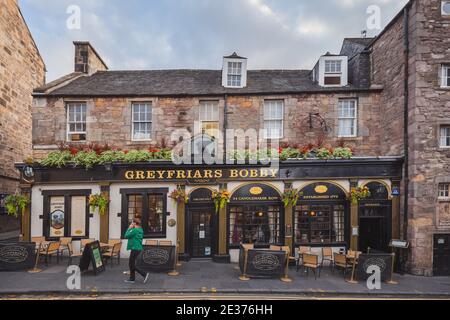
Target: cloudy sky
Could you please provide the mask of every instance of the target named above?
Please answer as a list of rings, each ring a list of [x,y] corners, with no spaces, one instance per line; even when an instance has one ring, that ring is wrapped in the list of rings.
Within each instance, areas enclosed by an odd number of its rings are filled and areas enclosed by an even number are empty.
[[[367,9],[374,4],[380,8],[380,20],[382,29],[405,4],[406,0],[218,0],[66,0],[19,0],[22,11],[43,56],[48,70],[46,80],[50,81],[73,70],[73,40],[87,40],[91,42],[112,70],[183,68],[220,69],[222,56],[236,51],[241,55],[248,57],[249,69],[298,69],[311,69],[321,54],[328,52],[339,52],[344,37],[359,37],[362,30],[367,30],[370,37],[382,31],[376,28],[369,29],[367,23],[369,16]],[[80,28],[67,28],[67,20],[74,22],[72,13],[66,13],[71,4],[80,8]]]

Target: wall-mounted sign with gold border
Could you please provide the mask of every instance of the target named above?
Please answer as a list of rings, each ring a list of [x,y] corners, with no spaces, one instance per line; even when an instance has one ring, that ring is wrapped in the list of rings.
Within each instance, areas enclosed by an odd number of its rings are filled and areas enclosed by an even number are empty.
[[[273,187],[262,183],[255,184],[248,184],[243,186],[239,188],[232,194],[231,198],[231,202],[245,202],[268,201],[279,201],[281,200],[279,192]]]
[[[176,224],[176,220],[172,219],[169,219],[168,222],[168,226],[170,227],[174,227]]]
[[[347,196],[345,192],[341,188],[334,184],[326,182],[316,182],[318,183],[313,183],[306,186],[300,190],[299,195],[299,201],[303,201],[312,200],[310,201],[319,200],[346,200]]]

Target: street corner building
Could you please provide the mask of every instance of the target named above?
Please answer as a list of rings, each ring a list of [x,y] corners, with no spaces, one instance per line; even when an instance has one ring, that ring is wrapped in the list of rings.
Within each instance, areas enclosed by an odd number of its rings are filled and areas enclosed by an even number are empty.
[[[340,53],[326,53],[318,58],[313,70],[247,70],[247,59],[236,53],[223,57],[223,69],[211,70],[162,70],[110,71],[90,42],[75,42],[75,64],[73,73],[34,90],[33,117],[33,145],[34,163],[16,163],[23,180],[23,191],[31,194],[31,206],[22,217],[23,237],[45,236],[48,240],[68,236],[76,239],[93,238],[103,241],[122,238],[131,220],[136,216],[142,220],[145,240],[168,240],[179,245],[179,255],[181,259],[206,258],[225,263],[238,261],[240,243],[253,243],[258,246],[288,245],[293,252],[301,246],[308,246],[319,253],[322,247],[327,247],[390,252],[390,239],[407,239],[410,247],[397,253],[404,268],[410,273],[428,276],[450,274],[450,21],[450,1],[425,0],[409,2],[376,38],[345,38]],[[201,123],[201,135],[191,137],[195,153],[216,144],[215,135],[228,129],[266,129],[263,140],[280,144],[281,160],[277,166],[261,163],[176,164],[162,154],[163,150],[175,147],[170,135],[181,128],[193,133],[195,122]],[[89,195],[104,195],[109,201],[105,214],[100,214],[89,206]],[[117,149],[108,151],[99,147],[106,144]],[[216,197],[227,200],[217,207]],[[105,160],[98,163],[95,153]],[[371,194],[363,196],[365,186]]]

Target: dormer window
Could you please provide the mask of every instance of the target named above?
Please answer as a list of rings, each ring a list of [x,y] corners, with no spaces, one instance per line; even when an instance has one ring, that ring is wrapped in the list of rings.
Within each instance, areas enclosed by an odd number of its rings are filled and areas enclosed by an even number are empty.
[[[234,52],[231,56],[226,56],[223,58],[222,81],[222,86],[230,88],[242,88],[246,87],[247,77],[247,58],[241,57]]]
[[[240,87],[241,85],[242,71],[242,62],[228,62],[228,64],[227,85],[230,87]]]
[[[328,53],[321,57],[319,61],[316,65],[313,71],[313,81],[317,82],[321,86],[337,86],[335,87],[346,86],[348,83],[348,56],[333,55]]]

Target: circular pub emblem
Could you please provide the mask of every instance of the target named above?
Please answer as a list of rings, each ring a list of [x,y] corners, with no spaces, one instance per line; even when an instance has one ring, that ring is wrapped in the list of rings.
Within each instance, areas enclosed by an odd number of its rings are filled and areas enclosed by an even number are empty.
[[[250,194],[255,195],[260,195],[263,191],[264,190],[260,187],[253,187],[249,190]]]
[[[322,194],[327,192],[328,191],[328,187],[324,185],[320,185],[316,186],[314,190],[315,190],[316,193]]]
[[[0,261],[7,263],[21,263],[25,261],[27,259],[28,255],[26,248],[18,246],[7,246],[0,248]]]

